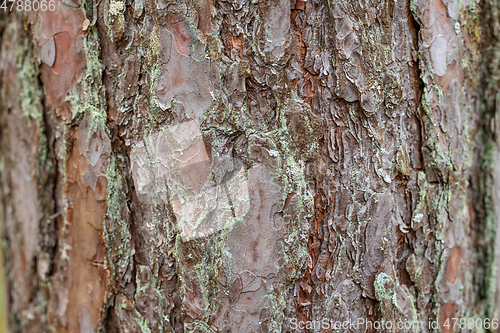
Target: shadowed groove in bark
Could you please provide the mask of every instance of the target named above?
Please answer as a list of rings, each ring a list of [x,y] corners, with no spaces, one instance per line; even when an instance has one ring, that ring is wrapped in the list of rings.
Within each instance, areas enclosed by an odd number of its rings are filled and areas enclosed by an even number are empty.
[[[500,140],[500,49],[500,4],[495,0],[482,0],[480,4],[481,10],[479,17],[480,39],[479,45],[480,51],[480,70],[478,74],[481,94],[477,102],[477,107],[479,115],[477,140],[479,141],[477,156],[476,172],[473,178],[475,202],[474,207],[477,221],[476,242],[479,264],[475,276],[475,283],[477,287],[477,311],[486,317],[498,316],[498,312],[500,308],[500,281],[498,277],[500,265],[500,244],[499,240],[500,212],[500,198],[497,193],[500,183],[499,173],[500,165],[499,155]]]

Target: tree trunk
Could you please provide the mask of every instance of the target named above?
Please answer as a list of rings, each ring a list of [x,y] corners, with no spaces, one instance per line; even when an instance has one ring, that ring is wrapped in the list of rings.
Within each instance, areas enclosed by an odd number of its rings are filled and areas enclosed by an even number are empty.
[[[495,279],[499,265],[500,177],[498,90],[500,81],[500,6],[495,1],[423,0],[296,0],[290,1],[188,0],[62,0],[46,11],[0,11],[0,201],[11,332],[315,332],[348,321],[350,332],[380,331],[401,332],[467,331],[452,319],[474,319],[474,328],[499,318],[500,283]]]

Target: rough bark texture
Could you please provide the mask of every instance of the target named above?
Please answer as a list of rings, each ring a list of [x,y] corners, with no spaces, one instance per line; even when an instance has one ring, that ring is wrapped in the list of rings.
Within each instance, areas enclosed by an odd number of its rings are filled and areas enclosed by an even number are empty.
[[[239,0],[61,0],[53,12],[0,13],[0,174],[3,245],[9,291],[10,329],[14,332],[296,332],[292,321],[356,319],[425,322],[419,332],[429,332],[428,320],[444,323],[448,318],[497,318],[500,307],[500,284],[496,279],[500,256],[495,244],[500,244],[500,177],[498,89],[500,85],[500,5],[494,0],[414,0],[310,0],[243,1]]]

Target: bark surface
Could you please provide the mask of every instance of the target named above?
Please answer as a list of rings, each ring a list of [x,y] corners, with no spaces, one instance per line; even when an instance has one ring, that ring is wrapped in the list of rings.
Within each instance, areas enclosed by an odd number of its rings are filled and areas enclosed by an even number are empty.
[[[19,332],[320,332],[319,327],[298,328],[297,322],[345,321],[420,322],[419,328],[386,329],[393,332],[431,332],[430,320],[442,324],[453,318],[499,318],[500,284],[496,279],[499,266],[500,176],[498,90],[500,86],[500,5],[494,0],[396,0],[299,0],[253,1],[231,0],[60,0],[53,11],[0,12],[0,213],[8,289],[10,331]],[[353,331],[375,331],[364,325]]]

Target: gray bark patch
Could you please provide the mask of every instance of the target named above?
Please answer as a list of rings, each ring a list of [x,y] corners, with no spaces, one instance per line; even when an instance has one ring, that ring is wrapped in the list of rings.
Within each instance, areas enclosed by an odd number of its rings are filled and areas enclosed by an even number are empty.
[[[447,57],[447,42],[446,38],[442,36],[438,36],[433,42],[430,48],[430,52],[433,71],[436,75],[441,76],[445,75],[447,65],[446,61]]]

